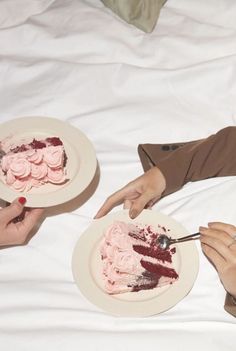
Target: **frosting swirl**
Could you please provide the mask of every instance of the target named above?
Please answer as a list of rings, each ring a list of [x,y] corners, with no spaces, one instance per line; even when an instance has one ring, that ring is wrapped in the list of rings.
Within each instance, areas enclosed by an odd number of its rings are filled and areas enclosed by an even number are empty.
[[[113,263],[117,270],[121,272],[132,274],[138,274],[140,271],[140,263],[139,265],[140,259],[138,258],[138,254],[137,254],[132,250],[127,250],[125,251],[115,251],[115,254],[113,258]]]
[[[35,164],[38,164],[42,162],[43,158],[43,153],[41,149],[33,149],[28,151],[27,151],[26,155],[28,160],[29,161]]]
[[[46,164],[47,162],[48,167],[53,168],[58,168],[63,166],[64,152],[64,150],[62,146],[60,145],[56,146],[51,146],[43,149],[44,161]]]
[[[22,158],[13,158],[12,162],[10,163],[9,168],[14,176],[18,178],[25,178],[30,175],[31,170],[31,166],[30,162],[26,159]]]
[[[108,228],[105,235],[105,239],[108,244],[109,242],[111,246],[114,246],[122,250],[131,249],[132,245],[130,239],[128,235],[127,226],[122,222],[117,222],[108,227]]]
[[[41,162],[43,163],[37,164],[32,163],[31,166],[31,176],[36,179],[42,179],[46,176],[48,172],[48,168],[46,164],[47,163]]]
[[[55,169],[55,170],[48,167],[47,178],[48,181],[55,184],[60,184],[64,182],[65,182],[65,175],[63,169]]]

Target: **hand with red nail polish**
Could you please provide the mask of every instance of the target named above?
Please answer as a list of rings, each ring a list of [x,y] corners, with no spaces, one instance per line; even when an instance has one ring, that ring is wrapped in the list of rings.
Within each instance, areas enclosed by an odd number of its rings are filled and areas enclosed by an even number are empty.
[[[0,209],[0,246],[4,246],[24,244],[27,240],[28,235],[37,223],[42,216],[44,209],[31,209],[23,207],[27,201],[25,197],[20,197],[15,200],[8,206],[4,208]]]

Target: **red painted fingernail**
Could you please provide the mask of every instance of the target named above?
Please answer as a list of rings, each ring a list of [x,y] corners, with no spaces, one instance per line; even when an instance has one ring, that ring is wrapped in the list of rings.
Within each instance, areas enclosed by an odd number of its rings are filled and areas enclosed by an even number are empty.
[[[26,202],[26,198],[24,197],[20,197],[18,200],[21,205],[24,205]]]

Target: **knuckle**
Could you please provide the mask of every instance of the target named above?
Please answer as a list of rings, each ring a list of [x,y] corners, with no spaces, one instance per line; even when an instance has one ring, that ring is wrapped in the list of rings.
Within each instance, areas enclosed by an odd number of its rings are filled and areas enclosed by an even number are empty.
[[[20,204],[19,204],[15,202],[13,203],[12,203],[10,207],[11,207],[11,209],[17,212],[21,212],[21,208]]]
[[[206,242],[210,247],[215,248],[219,248],[221,246],[222,242],[221,240],[215,237],[208,237]]]
[[[232,234],[236,234],[236,227],[234,225],[228,224],[228,229]]]
[[[224,227],[230,230],[235,228],[232,224],[226,223],[222,224],[224,225]]]

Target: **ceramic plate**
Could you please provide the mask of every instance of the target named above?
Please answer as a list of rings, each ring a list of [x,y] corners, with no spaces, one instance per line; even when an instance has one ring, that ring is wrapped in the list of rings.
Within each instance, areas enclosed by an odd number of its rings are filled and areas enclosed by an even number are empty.
[[[48,137],[57,136],[62,140],[67,157],[67,163],[66,165],[68,181],[63,185],[46,184],[38,188],[33,188],[26,193],[16,191],[4,184],[3,180],[0,180],[0,195],[3,200],[10,202],[19,196],[25,196],[27,199],[27,206],[32,207],[47,207],[61,204],[68,201],[77,196],[85,190],[94,177],[97,165],[96,155],[93,146],[86,136],[78,129],[66,122],[54,118],[40,117],[27,117],[20,118],[1,124],[0,129],[0,139],[2,147],[8,150],[13,146],[19,145],[30,142],[34,139],[44,139]]]
[[[131,220],[128,215],[128,210],[110,214],[100,219],[95,220],[79,239],[74,250],[72,261],[72,270],[75,281],[79,289],[88,300],[101,309],[113,315],[132,317],[142,317],[154,315],[165,311],[171,308],[184,298],[190,291],[196,279],[198,271],[199,263],[198,253],[195,242],[191,241],[175,245],[176,249],[176,253],[172,256],[173,261],[173,265],[179,276],[178,280],[170,285],[145,291],[131,292],[114,295],[110,295],[103,291],[103,286],[104,282],[101,275],[102,267],[102,261],[100,255],[99,248],[101,240],[108,226],[117,220],[144,225],[151,225],[157,230],[159,225],[163,226],[169,230],[168,234],[172,237],[178,237],[189,234],[183,226],[172,218],[156,211],[152,210],[144,210],[135,220]]]

